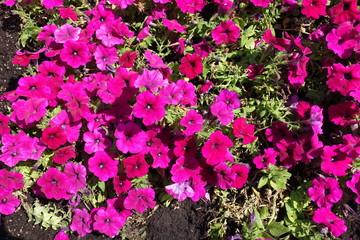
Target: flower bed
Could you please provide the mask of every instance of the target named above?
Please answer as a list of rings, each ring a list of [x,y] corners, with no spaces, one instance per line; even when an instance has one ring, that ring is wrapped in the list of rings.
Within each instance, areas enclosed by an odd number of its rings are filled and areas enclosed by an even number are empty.
[[[123,234],[128,219],[136,213],[142,213],[161,205],[169,206],[176,201],[211,201],[217,204],[218,216],[209,221],[209,238],[250,239],[334,239],[348,231],[343,218],[349,217],[359,201],[359,139],[358,132],[360,64],[360,11],[355,1],[347,0],[338,2],[316,1],[282,1],[252,0],[248,2],[189,0],[159,0],[153,1],[113,0],[90,3],[85,2],[41,1],[20,2],[5,0],[4,5],[16,5],[16,12],[24,22],[20,36],[20,43],[25,50],[17,51],[12,62],[28,68],[15,90],[2,95],[2,99],[11,103],[10,114],[0,114],[1,129],[0,214],[10,215],[21,205],[35,223],[59,231],[54,239],[68,239],[69,232],[83,237],[95,231],[113,237]],[[50,200],[44,205],[37,202],[30,206],[24,203],[23,194],[30,192],[40,199]],[[52,206],[61,201],[67,205],[58,210]],[[296,18],[301,22],[293,28]]]

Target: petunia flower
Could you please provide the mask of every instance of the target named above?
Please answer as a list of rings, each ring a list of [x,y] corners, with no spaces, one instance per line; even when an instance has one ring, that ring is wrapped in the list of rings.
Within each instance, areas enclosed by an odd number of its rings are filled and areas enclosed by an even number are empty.
[[[138,76],[134,83],[134,86],[138,88],[143,87],[145,87],[153,93],[157,92],[159,88],[164,87],[168,85],[168,80],[163,78],[163,76],[159,70],[154,70],[142,69],[142,74]]]
[[[79,41],[75,41],[69,40],[71,41],[66,41],[64,44],[64,48],[61,50],[60,55],[61,60],[65,62],[70,66],[74,68],[77,68],[81,66],[85,66],[89,61],[90,63],[90,52],[87,45],[84,43]]]
[[[117,49],[113,47],[105,47],[101,45],[98,45],[93,55],[94,55],[96,62],[97,66],[100,70],[105,71],[107,68],[107,66],[110,66],[118,61],[118,56]]]
[[[352,180],[347,181],[346,183],[347,187],[351,189],[356,195],[356,197],[355,202],[359,204],[360,204],[360,171],[356,171],[353,175],[351,179]]]
[[[69,159],[74,158],[76,157],[74,147],[72,146],[68,146],[59,149],[54,152],[53,162],[54,160],[54,162],[59,164],[63,164],[69,160]]]
[[[276,161],[277,153],[273,148],[266,148],[268,149],[264,149],[264,153],[265,154],[256,156],[253,160],[253,162],[258,169],[268,169],[269,164],[275,165]]]
[[[155,191],[151,188],[145,188],[141,189],[132,189],[128,192],[128,196],[125,199],[124,203],[124,207],[129,210],[133,209],[140,213],[144,212],[147,208],[151,208],[152,209],[155,207],[156,203],[154,200],[155,198]]]
[[[190,79],[194,79],[195,77],[203,72],[203,68],[202,59],[198,54],[194,53],[195,54],[187,54],[180,60],[181,64],[179,66],[179,71],[184,75]]]
[[[149,167],[145,160],[145,156],[146,155],[138,153],[140,154],[133,155],[123,160],[123,162],[126,172],[128,178],[142,177],[143,176],[147,174]]]
[[[73,27],[72,25],[66,23],[59,28],[55,30],[54,34],[55,40],[55,42],[60,43],[64,43],[67,41],[76,41],[79,39],[80,35],[81,29],[77,27]]]
[[[265,8],[267,8],[271,2],[275,1],[273,0],[250,0],[255,6],[259,6]]]
[[[240,36],[240,28],[236,25],[235,25],[233,21],[224,21],[220,23],[220,25],[214,28],[211,33],[216,45],[229,44],[234,44]]]
[[[188,136],[192,135],[197,132],[201,131],[203,122],[203,119],[201,115],[195,110],[189,110],[186,115],[180,121],[180,125],[186,127],[186,129],[184,132],[185,135]]]
[[[112,178],[117,175],[118,169],[118,161],[113,159],[112,154],[109,153],[109,154],[103,151],[96,151],[93,157],[89,158],[88,162],[89,168],[88,166],[89,171],[99,178],[100,181],[106,181],[110,178]]]
[[[327,174],[332,174],[339,177],[341,176],[345,176],[346,174],[346,170],[350,168],[350,164],[352,164],[353,160],[352,158],[351,158],[345,153],[340,150],[343,146],[342,144],[337,144],[339,145],[326,146],[323,148],[323,152],[321,156],[322,161],[321,164],[321,170]]]
[[[5,191],[0,191],[0,214],[7,215],[12,214],[14,211],[15,213],[15,208],[20,205],[21,201],[15,197],[14,197],[10,191],[4,190]]]
[[[123,173],[118,175],[113,178],[113,183],[114,189],[117,194],[122,194],[128,192],[128,190],[130,190],[132,186],[132,182],[131,181],[127,176],[127,174]]]
[[[165,18],[163,18],[162,21],[163,25],[168,28],[168,30],[172,31],[176,31],[182,33],[186,33],[186,27],[179,24],[177,20],[173,19],[175,20],[169,20]]]
[[[117,138],[116,145],[118,149],[119,150],[124,153],[139,153],[142,149],[145,144],[145,134],[140,128],[138,125],[131,121],[130,121],[126,123],[119,123],[115,131],[115,137]]]
[[[45,129],[44,129],[41,136],[40,141],[52,149],[55,149],[66,143],[67,139],[67,137],[63,129],[59,127],[49,127]]]
[[[38,179],[37,183],[41,188],[41,192],[44,193],[47,198],[50,199],[55,198],[53,199],[59,200],[63,198],[66,199],[70,199],[71,195],[67,193],[69,189],[69,182],[66,174],[62,172],[61,172],[56,168],[50,167],[52,168],[48,168],[46,172]]]
[[[99,209],[95,214],[93,218],[94,218],[93,229],[105,234],[108,236],[113,238],[115,236],[119,234],[119,230],[123,227],[126,221],[126,218],[117,212],[114,208],[109,207],[105,209],[103,208]]]
[[[327,15],[326,14],[326,8],[327,0],[303,0],[302,2],[302,6],[301,13],[305,15],[306,17],[310,18],[317,19],[321,16]]]
[[[90,215],[86,209],[85,208],[83,209],[73,209],[74,213],[70,227],[71,231],[75,231],[82,237],[92,232],[92,228],[90,223],[91,218]]]
[[[203,156],[207,159],[206,162],[211,165],[215,165],[221,162],[225,162],[227,160],[233,161],[233,158],[228,148],[232,147],[233,145],[232,140],[231,142],[230,138],[225,135],[220,131],[216,131],[210,135],[209,139],[203,146],[201,151]]]
[[[231,166],[236,175],[235,179],[233,182],[231,187],[240,189],[241,188],[243,187],[246,182],[248,178],[248,175],[250,170],[247,166],[240,164],[235,164]]]
[[[329,106],[328,111],[330,121],[337,125],[344,126],[359,123],[355,119],[358,114],[359,116],[359,109],[358,104],[352,101],[346,101],[344,102]]]
[[[77,15],[76,12],[73,11],[70,7],[64,8],[65,7],[60,7],[58,10],[61,17],[65,19],[69,18],[70,19],[74,21],[78,20],[77,19]]]
[[[45,8],[49,9],[53,9],[55,7],[61,7],[59,6],[63,5],[63,0],[41,0],[41,2]]]
[[[121,67],[126,68],[130,68],[132,67],[137,56],[136,52],[128,51],[124,53],[119,59],[119,63]]]
[[[136,98],[136,102],[134,106],[133,113],[135,117],[139,118],[143,118],[143,122],[145,125],[149,125],[153,124],[157,121],[161,120],[165,115],[165,101],[161,96],[152,94],[151,92],[147,91],[143,92],[141,92]]]
[[[216,184],[215,186],[219,187],[224,190],[231,188],[235,180],[236,176],[234,169],[230,168],[227,164],[222,162],[214,166],[214,172],[215,172],[217,177]]]
[[[251,124],[247,124],[245,118],[238,118],[236,119],[235,119],[232,125],[233,126],[233,130],[235,137],[242,138],[243,138],[243,144],[246,145],[251,143],[257,139],[258,138],[254,136],[254,130],[255,126]]]
[[[335,237],[339,237],[341,234],[346,232],[347,228],[344,221],[331,212],[330,208],[320,208],[315,211],[315,212],[313,216],[313,221],[317,223],[325,225]]]
[[[181,91],[181,98],[179,104],[184,106],[186,105],[195,106],[197,102],[196,90],[194,84],[191,83],[180,79],[176,83],[177,87],[179,87]]]
[[[175,1],[177,5],[183,13],[191,13],[200,12],[206,4],[207,3],[203,0],[175,0]]]
[[[80,190],[85,188],[86,186],[86,180],[87,172],[85,166],[79,163],[78,163],[69,162],[65,164],[64,173],[65,173],[67,177],[69,182],[71,183],[68,191],[71,193],[75,193]]]
[[[319,177],[312,181],[312,185],[313,186],[308,189],[308,194],[311,200],[317,203],[318,207],[323,207],[330,208],[341,199],[343,191],[339,188],[339,183],[336,179],[328,177],[327,178]]]

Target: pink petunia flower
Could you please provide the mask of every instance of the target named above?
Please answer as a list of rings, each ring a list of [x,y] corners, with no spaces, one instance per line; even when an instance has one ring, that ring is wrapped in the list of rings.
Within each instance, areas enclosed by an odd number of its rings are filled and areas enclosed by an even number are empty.
[[[127,7],[132,5],[133,4],[135,0],[109,0],[110,3],[113,4],[122,9],[126,9]]]
[[[233,158],[228,148],[232,147],[233,145],[232,141],[225,135],[220,131],[216,131],[210,135],[209,139],[203,146],[201,151],[203,156],[207,159],[206,162],[210,165],[215,165],[221,162],[225,162],[227,160],[233,161]]]
[[[220,23],[220,25],[213,29],[211,35],[212,33],[212,37],[215,41],[216,46],[217,45],[228,44],[234,44],[240,36],[240,28],[236,25],[235,25],[233,21],[224,21]]]
[[[277,153],[273,148],[266,148],[268,149],[264,149],[264,153],[265,154],[256,156],[253,160],[253,162],[258,169],[268,169],[269,164],[275,165],[276,161]]]
[[[68,179],[66,174],[61,172],[56,168],[48,168],[46,172],[38,179],[37,183],[41,188],[41,192],[44,193],[47,198],[50,199],[55,198],[53,199],[59,200],[63,198],[66,199],[70,199],[71,195],[67,193],[69,189],[69,184]]]
[[[133,113],[135,117],[139,118],[143,118],[143,122],[145,125],[149,125],[153,124],[157,121],[161,120],[165,115],[165,101],[161,96],[152,94],[151,92],[147,91],[143,92],[141,92],[136,98],[136,102],[134,106]]]
[[[321,207],[330,208],[341,199],[343,191],[340,189],[338,181],[336,179],[328,177],[329,178],[318,177],[312,181],[312,185],[313,186],[308,189],[308,194],[311,200],[317,203],[318,207]]]
[[[64,7],[60,7],[58,10],[61,17],[65,19],[69,18],[70,19],[74,21],[78,20],[77,19],[77,15],[76,12],[69,7],[65,8]]]
[[[248,175],[250,170],[247,166],[240,164],[234,164],[233,166],[232,164],[232,169],[233,169],[236,175],[236,177],[234,181],[233,182],[231,187],[237,188],[239,189],[243,187],[246,182],[248,178]]]
[[[317,19],[321,16],[327,15],[326,14],[326,8],[327,0],[303,0],[302,2],[302,6],[301,13],[305,15],[306,17],[310,18]]]
[[[49,127],[45,129],[44,130],[40,139],[40,141],[52,149],[55,149],[66,143],[67,139],[66,135],[61,127]]]
[[[151,188],[146,188],[142,189],[132,189],[128,192],[128,196],[125,199],[124,203],[124,207],[129,210],[133,209],[140,213],[144,212],[147,208],[151,208],[152,209],[155,207],[156,203],[154,200],[155,198],[155,191]]]
[[[236,92],[227,90],[228,89],[224,89],[222,90],[221,90],[218,96],[214,98],[214,101],[215,103],[222,102],[226,104],[228,110],[231,111],[236,109],[240,107],[241,105],[238,95]]]
[[[211,114],[218,118],[220,122],[221,125],[227,125],[232,121],[234,117],[234,113],[230,109],[229,111],[228,106],[226,103],[222,102],[217,102],[213,104],[210,107]]]
[[[91,218],[90,215],[86,209],[85,208],[83,209],[73,209],[74,213],[70,227],[70,228],[72,231],[76,231],[81,237],[83,237],[89,233],[93,232],[92,231],[92,228],[90,222],[91,222]]]
[[[154,168],[166,168],[168,167],[172,157],[172,153],[168,147],[162,144],[152,148],[150,151],[150,153],[153,158],[153,162],[151,166]]]
[[[112,144],[111,140],[105,136],[105,131],[101,128],[97,129],[95,129],[94,132],[85,132],[83,136],[83,139],[85,143],[84,149],[86,153],[90,154],[99,151],[104,151],[110,148]]]
[[[203,122],[203,117],[195,110],[189,110],[186,115],[180,121],[180,125],[186,127],[186,129],[184,132],[185,135],[188,136],[192,135],[197,132],[201,131]]]
[[[128,190],[130,190],[132,186],[132,184],[131,180],[128,179],[126,174],[125,173],[121,173],[123,174],[118,175],[113,178],[113,183],[114,189],[117,194],[122,194],[128,192]]]
[[[170,84],[160,90],[159,95],[165,100],[166,104],[168,104],[177,105],[180,101],[183,96],[182,97],[182,92],[180,88],[175,84],[177,83],[170,83]]]
[[[152,70],[144,69],[142,70],[142,74],[138,76],[134,83],[134,86],[138,88],[143,87],[145,87],[153,93],[157,92],[159,88],[164,87],[168,85],[168,80],[163,78],[163,76],[159,70]]]
[[[345,59],[351,56],[353,52],[353,48],[356,46],[357,42],[355,38],[356,35],[358,35],[358,31],[354,28],[351,22],[345,22],[336,28],[337,29],[334,28],[326,35],[327,47],[340,57],[340,58]]]
[[[340,150],[343,146],[342,144],[337,144],[339,145],[326,146],[323,148],[323,152],[321,156],[322,160],[321,165],[321,170],[327,174],[332,174],[339,177],[341,176],[345,176],[346,174],[346,170],[350,168],[350,164],[352,164],[353,160],[352,158],[351,158],[345,153]]]
[[[88,166],[89,171],[99,178],[100,181],[106,181],[110,178],[112,178],[117,175],[118,169],[118,161],[113,159],[112,154],[109,154],[103,151],[99,151],[95,152],[94,156],[89,159],[88,162],[89,168]]]
[[[49,9],[53,9],[55,7],[61,7],[59,6],[63,5],[63,0],[41,0],[41,2],[44,6],[45,8]]]
[[[113,21],[102,24],[99,29],[96,30],[96,37],[100,40],[101,40],[103,45],[107,47],[112,47],[116,45],[123,44],[125,43],[125,37],[129,38],[133,38],[134,32],[130,31],[127,25],[123,22],[121,22],[117,20],[113,20]]]
[[[99,209],[95,214],[93,218],[94,218],[93,229],[105,234],[110,237],[113,237],[119,234],[119,230],[123,227],[126,221],[126,218],[122,215],[117,212],[115,208],[109,207],[105,209],[103,208]]]
[[[137,56],[136,52],[128,51],[126,52],[120,57],[119,62],[120,66],[124,68],[130,68],[132,67]]]
[[[216,184],[215,186],[219,187],[224,190],[227,189],[231,188],[235,180],[236,176],[234,169],[231,168],[225,163],[222,162],[214,166],[214,172],[215,172],[217,177]]]
[[[196,90],[194,84],[191,83],[180,79],[176,82],[176,86],[180,88],[181,92],[181,98],[179,104],[186,106],[185,105],[195,106],[197,102]]]
[[[54,34],[55,40],[55,42],[60,43],[64,43],[71,40],[73,41],[77,41],[79,39],[81,30],[80,28],[74,27],[71,25],[66,23],[59,28],[55,30]]]
[[[355,119],[358,114],[359,116],[359,108],[357,104],[355,102],[351,101],[345,101],[345,102],[332,105],[328,108],[328,112],[330,121],[337,125],[344,126],[359,123]]]
[[[182,33],[186,33],[186,27],[179,24],[177,20],[169,20],[165,18],[163,18],[162,21],[163,25],[169,29],[171,31],[176,31]]]
[[[61,60],[65,62],[70,66],[74,68],[77,68],[81,66],[85,66],[89,61],[90,63],[90,52],[86,44],[82,42],[77,41],[73,41],[69,40],[71,41],[66,41],[64,44],[64,48],[61,50],[60,55]]]
[[[67,177],[70,184],[69,189],[68,191],[71,193],[75,193],[79,190],[84,189],[86,186],[86,179],[87,173],[86,169],[84,165],[77,163],[69,162],[65,164],[64,172]]]
[[[177,5],[180,9],[182,12],[187,13],[194,13],[198,11],[200,12],[205,5],[207,3],[203,0],[175,0]]]
[[[125,166],[126,173],[129,179],[130,178],[141,177],[147,174],[149,167],[145,160],[145,155],[143,154],[138,154],[131,156],[123,160],[124,168]]]
[[[73,146],[68,146],[59,149],[54,152],[53,162],[54,160],[54,162],[59,164],[63,164],[69,160],[69,159],[77,157],[76,156],[75,151]]]
[[[126,123],[119,123],[115,131],[115,137],[117,138],[116,145],[118,149],[119,150],[124,153],[139,153],[142,149],[145,144],[145,134],[140,128],[138,125],[131,121],[130,121]]]
[[[145,54],[145,58],[146,57],[150,67],[159,69],[163,68],[167,68],[167,67],[164,63],[161,57],[160,57],[151,51],[150,50],[146,50],[144,56]]]
[[[255,6],[259,6],[265,8],[267,8],[271,2],[275,1],[273,0],[250,0]]]
[[[330,208],[321,208],[316,210],[313,217],[313,221],[317,223],[325,225],[335,237],[338,237],[343,233],[347,231],[347,228],[343,220],[338,217],[333,213],[331,212]]]
[[[172,175],[171,180],[175,182],[176,183],[181,183],[191,179],[196,173],[197,175],[197,171],[199,164],[196,158],[194,157],[189,157],[181,156],[176,160],[175,164],[173,164],[171,169],[170,172]]]
[[[347,187],[349,187],[356,195],[356,197],[355,202],[359,204],[360,204],[360,171],[356,171],[358,172],[355,172],[351,179],[352,180],[347,181],[346,183]]]
[[[107,66],[110,66],[118,61],[118,56],[117,49],[113,47],[106,48],[108,47],[103,47],[102,45],[98,45],[94,53],[94,55],[96,62],[97,66],[100,70],[105,71],[107,68]]]
[[[336,63],[329,67],[328,69],[328,73],[327,77],[328,79],[326,83],[329,88],[332,92],[336,92],[336,91],[340,92],[343,96],[347,96],[350,92],[355,90],[359,88],[358,87],[360,83],[360,64],[356,64],[345,66],[344,66],[340,63]]]
[[[351,21],[355,20],[360,13],[360,11],[356,2],[357,1],[351,0],[342,0],[337,4],[330,8],[329,9],[329,15],[331,18],[333,23],[340,24],[347,21]]]
[[[13,213],[14,211],[15,213],[15,208],[20,205],[21,201],[15,197],[14,197],[10,191],[4,190],[5,191],[0,191],[0,214],[8,215]]]
[[[255,126],[251,124],[247,124],[245,118],[236,118],[232,125],[233,126],[233,130],[235,137],[242,138],[243,138],[243,143],[244,145],[249,144],[256,140],[258,138],[254,136],[254,130]]]
[[[195,77],[203,72],[203,68],[202,59],[198,54],[194,53],[195,54],[187,54],[180,60],[181,64],[179,66],[179,71],[184,75],[190,79],[194,79]]]

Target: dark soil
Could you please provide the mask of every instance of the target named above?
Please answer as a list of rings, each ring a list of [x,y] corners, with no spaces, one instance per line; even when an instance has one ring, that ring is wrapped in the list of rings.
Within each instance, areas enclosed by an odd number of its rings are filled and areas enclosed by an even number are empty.
[[[8,91],[15,89],[18,81],[25,68],[21,67],[22,66],[12,64],[12,60],[17,50],[19,50],[18,41],[21,22],[19,17],[11,12],[12,8],[8,7],[3,4],[0,4],[0,68],[0,95]],[[0,102],[0,112],[6,112],[6,105],[2,102]]]

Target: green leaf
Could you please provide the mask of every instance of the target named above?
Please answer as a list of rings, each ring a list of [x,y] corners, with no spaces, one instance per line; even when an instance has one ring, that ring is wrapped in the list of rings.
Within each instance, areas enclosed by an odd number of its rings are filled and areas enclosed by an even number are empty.
[[[261,188],[267,184],[268,184],[268,180],[269,181],[267,177],[265,176],[263,176],[260,180],[258,184],[258,188]]]
[[[105,182],[103,181],[99,181],[98,184],[99,189],[100,188],[102,192],[105,192]]]
[[[268,225],[268,229],[273,236],[278,237],[290,231],[289,230],[289,229],[282,224],[283,223],[277,222],[272,222]]]

